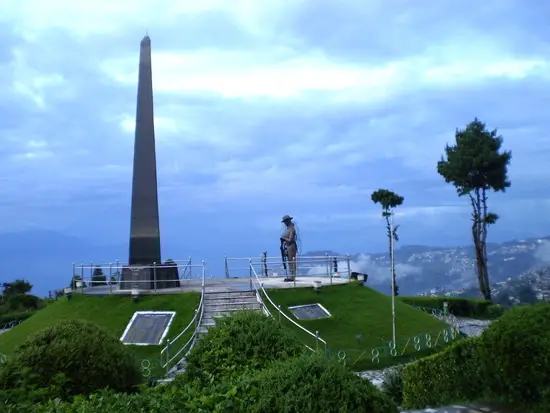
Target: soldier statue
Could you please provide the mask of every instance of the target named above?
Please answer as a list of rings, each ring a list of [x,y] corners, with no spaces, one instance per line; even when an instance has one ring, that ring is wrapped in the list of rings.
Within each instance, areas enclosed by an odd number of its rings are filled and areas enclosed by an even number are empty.
[[[287,260],[289,266],[289,270],[290,274],[285,279],[285,281],[295,281],[296,275],[296,267],[297,245],[297,234],[295,225],[292,221],[293,217],[286,215],[282,219],[282,221],[285,225],[285,230],[283,235],[280,240],[284,249]]]

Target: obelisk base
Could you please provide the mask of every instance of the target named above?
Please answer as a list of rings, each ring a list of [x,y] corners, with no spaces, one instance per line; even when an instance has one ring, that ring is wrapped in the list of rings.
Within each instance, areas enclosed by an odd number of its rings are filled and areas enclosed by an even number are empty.
[[[127,266],[123,267],[119,287],[120,290],[130,290],[134,289],[145,290],[149,290],[175,288],[181,287],[177,266],[166,264],[160,264],[162,265],[150,266]]]

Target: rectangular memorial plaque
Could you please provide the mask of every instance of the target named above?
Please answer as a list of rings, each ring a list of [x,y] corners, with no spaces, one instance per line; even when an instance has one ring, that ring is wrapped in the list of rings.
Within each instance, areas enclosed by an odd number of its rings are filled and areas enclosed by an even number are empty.
[[[300,320],[307,320],[327,318],[331,316],[327,309],[317,302],[316,304],[311,304],[295,306],[289,308],[296,318]]]
[[[163,341],[168,332],[168,330],[176,313],[172,311],[136,311],[127,326],[120,340],[127,345],[160,345]]]

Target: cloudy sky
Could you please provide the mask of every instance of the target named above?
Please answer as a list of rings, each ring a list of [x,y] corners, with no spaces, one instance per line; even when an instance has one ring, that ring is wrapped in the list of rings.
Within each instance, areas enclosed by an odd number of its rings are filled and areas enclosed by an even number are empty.
[[[385,247],[383,220],[369,196],[379,187],[392,189],[406,198],[398,217],[403,243],[441,245],[469,243],[468,205],[436,173],[436,163],[457,129],[478,117],[490,128],[498,128],[513,156],[511,170],[512,188],[503,196],[492,196],[489,204],[502,218],[491,234],[492,241],[550,233],[548,112],[550,100],[550,4],[541,1],[489,0],[482,2],[470,0],[267,0],[135,1],[0,0],[0,212],[2,233],[44,229],[79,236],[97,244],[127,245],[128,234],[139,43],[147,30],[152,39],[159,195],[164,255],[179,258],[191,254],[207,259],[221,259],[224,253],[241,256],[258,255],[265,250],[277,254],[281,215],[292,214],[298,222],[304,250],[331,249],[342,252],[375,251]]]

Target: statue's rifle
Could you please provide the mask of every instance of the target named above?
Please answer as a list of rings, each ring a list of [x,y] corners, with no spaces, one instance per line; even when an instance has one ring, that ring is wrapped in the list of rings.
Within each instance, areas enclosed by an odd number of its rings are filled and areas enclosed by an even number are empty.
[[[281,253],[282,262],[285,273],[285,275],[288,275],[287,268],[287,256],[285,248],[285,243],[283,239],[281,239],[280,249]]]

